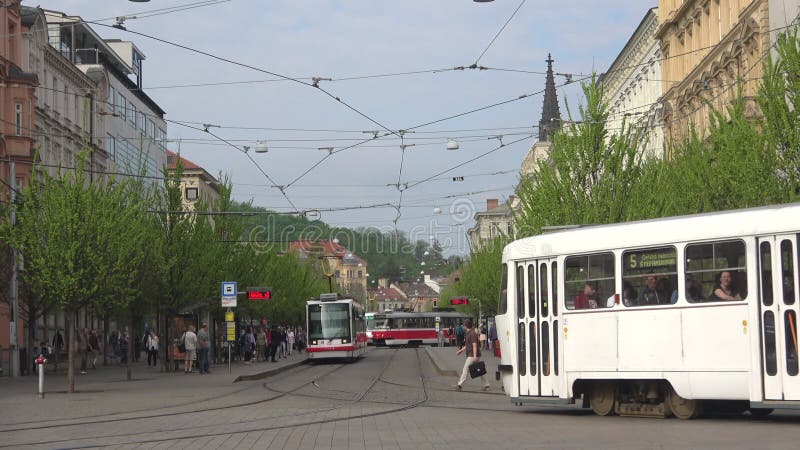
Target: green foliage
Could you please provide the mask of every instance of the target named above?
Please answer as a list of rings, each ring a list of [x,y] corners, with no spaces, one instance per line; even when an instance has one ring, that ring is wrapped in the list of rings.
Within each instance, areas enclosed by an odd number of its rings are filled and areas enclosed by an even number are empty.
[[[503,248],[510,241],[506,238],[497,238],[491,241],[484,243],[482,247],[472,252],[466,264],[462,266],[460,274],[460,281],[442,290],[440,297],[448,306],[450,298],[456,296],[467,296],[471,302],[466,306],[458,306],[457,309],[468,312],[477,317],[480,302],[480,308],[483,316],[496,315],[501,281],[501,261]]]
[[[620,134],[609,135],[606,125],[608,117],[607,107],[603,101],[603,89],[594,79],[583,87],[587,104],[579,108],[580,118],[576,121],[570,116],[570,125],[553,136],[549,159],[539,162],[536,173],[531,177],[523,179],[517,189],[521,202],[515,217],[518,233],[524,236],[540,233],[543,227],[549,226],[614,222],[624,220],[631,202],[631,191],[641,174],[641,161],[637,151],[642,144],[640,134],[624,121]]]

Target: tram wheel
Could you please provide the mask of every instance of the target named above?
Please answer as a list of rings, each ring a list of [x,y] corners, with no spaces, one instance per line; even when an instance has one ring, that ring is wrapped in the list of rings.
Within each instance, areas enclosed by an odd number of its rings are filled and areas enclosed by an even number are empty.
[[[674,415],[678,418],[684,420],[694,419],[700,414],[700,402],[697,400],[692,400],[686,399],[680,396],[670,387],[667,397],[667,404]]]
[[[616,392],[614,383],[606,381],[593,383],[589,397],[590,407],[596,415],[603,416],[608,416],[614,413],[615,396]]]
[[[752,416],[758,418],[764,418],[771,414],[774,410],[770,408],[749,408],[749,411]]]

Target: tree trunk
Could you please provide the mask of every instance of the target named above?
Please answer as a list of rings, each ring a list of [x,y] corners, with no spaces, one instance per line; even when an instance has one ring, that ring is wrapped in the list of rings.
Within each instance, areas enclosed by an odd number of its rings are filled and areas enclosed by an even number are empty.
[[[65,333],[67,337],[68,357],[68,362],[67,375],[68,385],[67,392],[71,394],[75,391],[74,355],[76,349],[75,336],[75,326],[78,320],[78,312],[72,312],[65,315]],[[70,315],[74,320],[74,325],[70,319]]]
[[[24,345],[27,350],[26,355],[27,356],[26,360],[22,361],[21,367],[27,372],[34,373],[28,369],[32,368],[34,358],[39,355],[38,354],[36,339],[37,315],[37,310],[35,306],[35,299],[28,295],[28,331]]]

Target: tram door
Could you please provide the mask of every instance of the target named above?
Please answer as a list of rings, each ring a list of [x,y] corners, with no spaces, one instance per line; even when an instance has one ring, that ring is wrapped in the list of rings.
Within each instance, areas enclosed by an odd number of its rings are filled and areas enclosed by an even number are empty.
[[[555,290],[556,286],[557,262],[553,260],[530,261],[518,267],[518,271],[523,268],[526,282],[524,287],[526,315],[518,320],[518,335],[523,337],[520,341],[518,358],[520,370],[520,395],[541,396],[558,396],[558,308],[554,300],[557,296]]]
[[[758,256],[761,323],[761,346],[762,372],[765,400],[800,400],[800,368],[798,364],[798,321],[800,302],[798,295],[798,235],[782,235],[758,239]]]

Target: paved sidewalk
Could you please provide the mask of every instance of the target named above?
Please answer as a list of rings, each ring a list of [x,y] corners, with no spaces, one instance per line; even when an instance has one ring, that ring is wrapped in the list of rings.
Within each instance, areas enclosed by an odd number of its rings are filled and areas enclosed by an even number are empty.
[[[149,367],[145,360],[132,365],[132,380],[128,382],[126,367],[115,364],[104,367],[99,364],[96,370],[91,369],[83,376],[76,369],[75,393],[67,394],[67,372],[60,367],[57,373],[47,371],[45,377],[45,399],[38,399],[38,376],[26,376],[14,379],[0,377],[0,427],[42,420],[67,420],[82,417],[99,417],[112,414],[127,414],[158,409],[193,408],[200,402],[207,407],[225,403],[226,397],[245,392],[254,385],[253,381],[271,376],[305,363],[305,353],[294,352],[292,356],[275,362],[233,363],[229,374],[227,365],[211,365],[211,374],[184,373],[182,369],[177,372],[162,372],[162,367]]]

